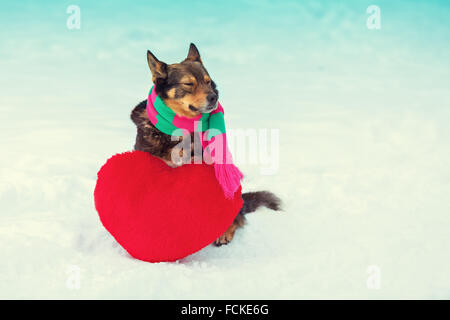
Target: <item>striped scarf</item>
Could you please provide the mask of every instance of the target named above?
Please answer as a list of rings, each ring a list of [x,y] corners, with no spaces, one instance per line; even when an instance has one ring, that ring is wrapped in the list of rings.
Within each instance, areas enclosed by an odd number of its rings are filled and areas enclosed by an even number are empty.
[[[227,145],[224,115],[224,110],[218,102],[218,108],[210,113],[203,113],[192,119],[187,117],[179,116],[165,104],[152,87],[149,93],[147,103],[147,111],[149,119],[154,126],[165,134],[175,136],[181,136],[188,135],[193,132],[198,132],[202,143],[203,151],[203,159],[209,164],[214,163],[215,175],[224,192],[226,198],[232,198],[239,187],[243,175],[239,169],[232,163],[232,157]]]

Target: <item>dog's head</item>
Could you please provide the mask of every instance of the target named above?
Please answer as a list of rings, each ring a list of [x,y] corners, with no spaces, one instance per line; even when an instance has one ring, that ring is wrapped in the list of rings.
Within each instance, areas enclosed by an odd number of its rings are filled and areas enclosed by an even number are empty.
[[[217,108],[218,98],[218,91],[215,84],[211,79],[201,60],[199,52],[195,45],[191,43],[188,55],[186,59],[179,63],[171,64],[167,64],[158,60],[150,51],[147,51],[147,56],[148,64],[152,73],[152,79],[155,85],[156,92],[163,100],[176,114],[187,117],[192,118],[202,113],[207,113],[211,112]]]

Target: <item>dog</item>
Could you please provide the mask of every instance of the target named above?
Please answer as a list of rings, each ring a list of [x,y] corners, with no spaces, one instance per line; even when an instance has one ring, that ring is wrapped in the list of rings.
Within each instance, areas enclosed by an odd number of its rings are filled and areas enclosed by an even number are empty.
[[[156,92],[166,105],[178,115],[189,118],[193,118],[203,113],[209,113],[215,110],[218,105],[219,92],[215,83],[212,79],[204,66],[197,47],[191,42],[187,57],[181,63],[167,64],[158,60],[155,55],[147,50],[147,60]],[[147,100],[143,100],[131,111],[131,119],[137,127],[137,133],[134,149],[147,152],[159,158],[172,168],[195,161],[197,156],[194,151],[201,150],[201,146],[196,145],[199,141],[192,136],[183,143],[183,137],[173,137],[158,130],[150,121],[146,110]],[[264,206],[273,210],[280,210],[280,199],[272,193],[267,191],[242,193],[243,206],[230,227],[214,243],[217,247],[231,242],[237,228],[245,226],[245,214],[255,211],[259,206]],[[172,160],[172,152],[179,152],[181,157],[176,161]],[[191,154],[183,154],[185,150],[191,150]],[[186,149],[186,143],[191,144]]]

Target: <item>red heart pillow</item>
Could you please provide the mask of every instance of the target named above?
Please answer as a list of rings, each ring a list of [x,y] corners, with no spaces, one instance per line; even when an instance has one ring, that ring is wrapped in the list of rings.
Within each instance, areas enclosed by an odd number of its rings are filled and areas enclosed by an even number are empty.
[[[235,194],[234,199],[226,199],[221,188],[216,179],[213,166],[205,164],[185,165],[174,169],[169,167],[162,161],[145,152],[135,151],[115,155],[108,160],[98,173],[98,179],[94,193],[95,203],[102,224],[128,253],[138,259],[150,262],[175,261],[195,252],[210,244],[230,226],[242,206],[241,187]]]

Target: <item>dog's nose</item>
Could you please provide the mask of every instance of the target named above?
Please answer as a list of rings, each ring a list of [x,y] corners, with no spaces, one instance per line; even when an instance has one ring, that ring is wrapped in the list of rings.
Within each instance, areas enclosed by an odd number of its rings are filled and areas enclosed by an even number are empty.
[[[207,96],[207,100],[209,104],[210,105],[215,105],[218,99],[218,98],[217,94],[213,93],[214,94],[210,94]]]

